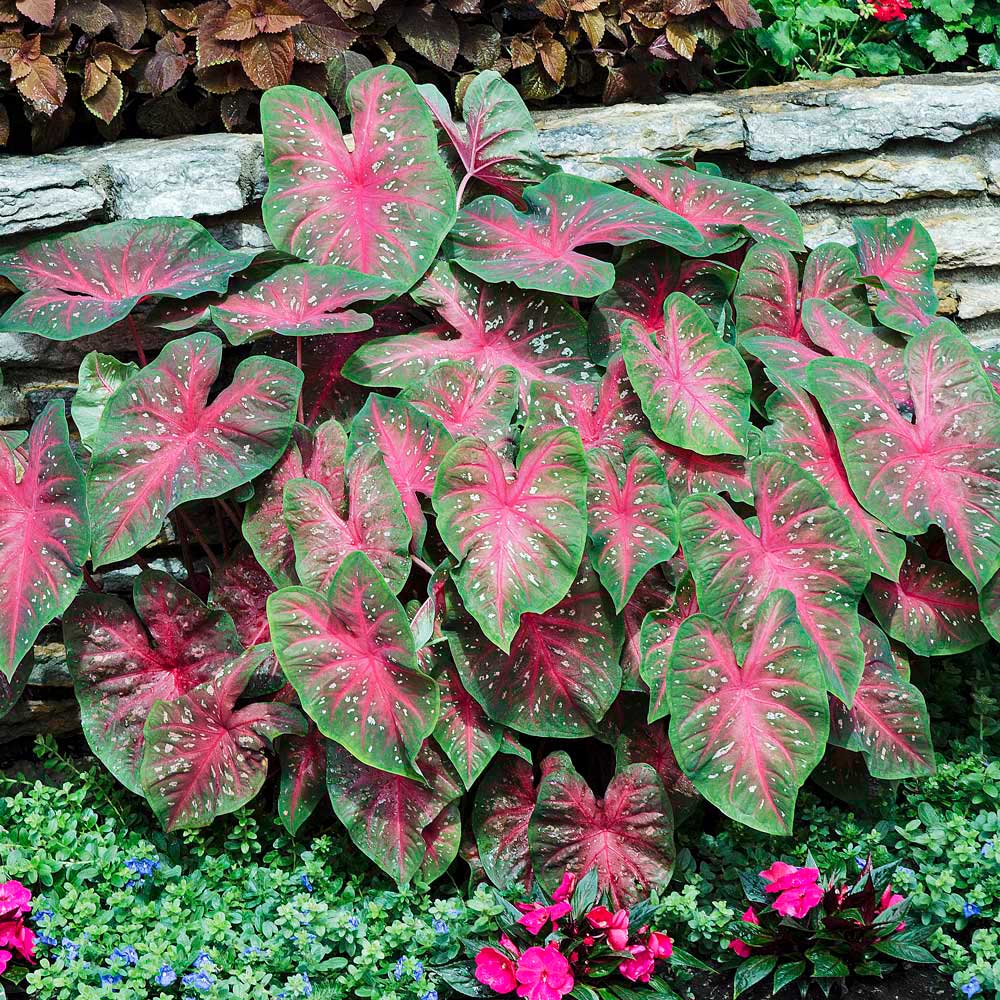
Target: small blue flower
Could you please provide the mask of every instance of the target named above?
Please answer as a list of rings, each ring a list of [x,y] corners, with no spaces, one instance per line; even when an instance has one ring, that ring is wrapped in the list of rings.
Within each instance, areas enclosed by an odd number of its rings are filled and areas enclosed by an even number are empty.
[[[455,917],[459,916],[461,911],[459,909],[452,907],[447,911],[447,915],[451,917]]]
[[[71,962],[76,960],[79,956],[79,947],[76,943],[65,937],[64,937],[61,942],[64,954],[67,960]]]
[[[972,976],[966,984],[961,987],[961,991],[966,997],[970,998],[981,992],[982,988],[980,982],[976,976]]]
[[[421,996],[420,1000],[438,1000],[438,994],[436,990],[432,989],[425,993]]]
[[[102,986],[113,985],[123,982],[123,976],[115,973],[108,973],[100,972],[100,981]]]
[[[48,947],[56,947],[58,943],[57,939],[43,932],[38,932],[36,935],[37,942]]]
[[[125,867],[134,874],[141,876],[148,876],[161,866],[159,861],[154,859],[134,858],[128,859],[125,863]]]
[[[177,975],[174,969],[169,964],[162,964],[155,978],[156,983],[161,986],[166,987],[172,985],[177,979]]]
[[[203,992],[209,990],[212,986],[214,982],[213,978],[204,971],[198,971],[184,976],[182,980],[183,985]]]
[[[201,971],[215,969],[215,964],[210,955],[204,951],[200,951],[195,958],[192,963],[193,968]]]
[[[313,987],[306,973],[302,973],[301,976],[303,983],[303,992],[306,997],[311,997],[313,993]]]
[[[50,909],[34,912],[33,919],[36,924],[49,921],[53,918],[54,914]]]
[[[909,877],[916,875],[913,869],[903,866],[899,866],[897,870],[899,874]]]
[[[349,918],[348,923],[349,927],[354,930],[357,930],[360,926],[361,920],[356,916],[352,916]]]
[[[242,957],[249,957],[253,955],[257,955],[261,954],[259,947],[255,946],[247,946],[242,951]]]
[[[402,977],[404,973],[404,964],[405,960],[404,957],[400,957],[397,961],[394,968],[393,973],[395,980],[399,981]]]
[[[970,918],[981,914],[981,909],[979,905],[969,902],[964,902],[962,911],[965,918]]]
[[[309,878],[307,874],[303,873],[300,877],[300,881],[307,892],[311,893],[314,891],[314,887]]]
[[[859,870],[863,870],[868,862],[866,860],[859,856],[856,856],[855,862]]]
[[[110,957],[112,960],[117,959],[129,966],[135,966],[138,962],[138,956],[134,947],[130,945],[123,947],[116,947],[112,952]]]
[[[443,920],[439,918],[432,921],[432,929],[438,934],[444,935],[448,933],[448,924]]]
[[[994,847],[994,840],[987,840],[980,850],[980,854],[982,857],[986,857],[991,849]]]
[[[418,961],[414,966],[412,975],[415,982],[418,982],[423,976],[424,972],[424,968],[422,963]]]

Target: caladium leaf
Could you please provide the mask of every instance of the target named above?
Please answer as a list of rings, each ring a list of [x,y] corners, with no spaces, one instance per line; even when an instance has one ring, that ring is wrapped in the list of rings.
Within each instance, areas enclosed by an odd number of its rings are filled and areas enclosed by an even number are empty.
[[[145,725],[141,783],[148,801],[167,830],[207,827],[217,816],[236,811],[251,800],[264,784],[268,766],[266,751],[273,738],[286,733],[305,735],[307,726],[300,712],[291,705],[279,703],[254,703],[234,711],[237,699],[270,651],[264,646],[243,653],[219,679],[210,680],[170,701],[157,700],[151,707]]]
[[[312,814],[324,795],[326,775],[328,741],[323,738],[314,724],[310,723],[305,736],[289,735],[282,737],[279,743],[279,753],[281,764],[281,776],[278,801],[278,814],[283,825],[293,836]]]
[[[779,589],[788,590],[795,598],[798,618],[809,639],[815,645],[828,690],[849,706],[864,668],[856,607],[870,576],[851,524],[818,482],[788,459],[767,453],[750,463],[759,526],[759,535],[718,496],[693,496],[679,507],[680,541],[696,583],[699,605],[705,613],[723,622],[737,640],[754,628],[757,614],[768,595]]]
[[[224,291],[231,275],[245,267],[254,255],[226,250],[200,224],[186,219],[157,218],[142,220],[122,220],[34,243],[0,259],[0,273],[25,292],[0,319],[0,331],[34,333],[52,340],[71,340],[104,330],[125,318],[140,301],[149,297],[189,298],[207,291]]]
[[[905,543],[863,508],[853,493],[841,460],[836,438],[811,396],[801,387],[785,384],[769,397],[766,406],[770,424],[762,431],[766,447],[794,461],[800,468],[814,476],[827,491],[855,530],[870,570],[892,579],[896,578],[905,554]]]
[[[325,487],[337,506],[342,506],[346,499],[344,476],[347,436],[340,424],[332,418],[313,431],[300,425],[295,427],[290,445],[275,465],[255,485],[254,494],[244,511],[243,533],[258,560],[278,587],[296,583],[294,542],[284,517],[284,489],[287,483],[295,479],[306,478]]]
[[[764,833],[791,834],[798,790],[822,757],[829,733],[830,717],[826,687],[814,648],[800,624],[793,594],[777,589],[760,604],[748,636],[734,643],[722,622],[701,613],[682,622],[675,639],[670,668],[670,740],[681,767],[701,793],[727,816]]]
[[[1000,566],[1000,406],[972,346],[960,335],[930,331],[909,342],[905,352],[906,373],[914,407],[913,421],[899,413],[891,396],[867,366],[850,360],[822,359],[811,364],[808,383],[835,432],[850,484],[864,508],[898,534],[920,535],[934,522],[944,530],[952,563],[980,589]]]
[[[686,496],[703,493],[728,493],[734,501],[752,502],[753,492],[748,473],[746,461],[741,457],[726,455],[705,456],[683,448],[677,448],[658,441],[650,443],[661,458],[669,486],[674,497],[678,502]]]
[[[444,808],[430,824],[420,832],[425,845],[425,851],[419,871],[420,880],[429,884],[444,874],[458,855],[462,839],[461,812],[458,805],[453,802]]]
[[[642,626],[648,614],[655,610],[667,608],[674,601],[674,589],[660,570],[653,570],[646,575],[636,588],[631,598],[622,610],[621,615],[624,638],[621,660],[623,678],[622,685],[624,691],[646,692],[647,688],[641,676],[642,653],[641,638]]]
[[[78,375],[78,387],[71,402],[71,414],[85,448],[91,449],[106,404],[117,389],[139,371],[139,366],[130,362],[121,362],[113,357],[95,352],[90,352],[83,358]]]
[[[165,573],[146,571],[135,580],[133,595],[134,610],[123,600],[106,594],[81,593],[63,620],[68,665],[79,702],[83,731],[92,750],[118,780],[133,792],[141,792],[140,769],[144,747],[143,727],[155,701],[173,701],[199,685],[222,678],[243,650],[231,618],[224,611],[212,610]]]
[[[34,663],[33,655],[29,653],[20,662],[9,679],[0,673],[0,719],[2,719],[13,709],[20,699],[27,685]]]
[[[621,611],[646,573],[653,567],[668,560],[677,549],[676,514],[662,467],[651,448],[639,448],[626,463],[612,452],[598,448],[587,452],[588,477],[587,502],[591,561],[605,589],[611,596],[617,612]]]
[[[426,848],[423,833],[449,803],[458,798],[462,790],[433,741],[427,741],[421,750],[416,762],[423,781],[380,770],[363,763],[334,743],[328,746],[327,786],[334,811],[347,830],[354,844],[369,858],[400,885],[409,882],[417,872],[425,856]]]
[[[576,771],[566,753],[553,753],[543,766],[543,774],[529,828],[531,858],[538,882],[550,893],[557,888],[565,872],[580,873],[597,869],[599,891],[608,893],[613,908],[628,907],[648,897],[651,887],[666,885],[671,877],[675,860],[672,808],[657,773],[647,764],[631,765],[615,774],[601,799],[597,799],[585,780]]]
[[[852,708],[848,709],[836,702],[831,703],[830,741],[835,745],[864,754],[871,776],[883,779],[901,779],[933,774],[936,768],[926,705],[922,693],[901,675],[888,639],[878,627],[862,619],[861,636],[865,651],[865,670]]]
[[[422,551],[427,523],[418,497],[431,495],[434,490],[436,473],[452,444],[451,437],[441,424],[405,401],[372,393],[353,420],[350,436],[350,450],[374,446],[381,455],[392,480],[398,490],[411,529],[414,552]]]
[[[980,608],[981,618],[983,623],[993,638],[1000,642],[1000,572],[984,588],[980,594]]]
[[[87,483],[88,504],[91,514],[93,564],[99,566],[130,557],[155,537],[170,511],[190,500],[215,497],[250,481],[275,463],[288,445],[303,374],[285,362],[263,357],[249,358],[238,366],[231,384],[208,403],[208,396],[221,365],[222,345],[216,336],[198,333],[168,344],[154,361],[115,392],[106,405],[94,443]]]
[[[462,96],[463,126],[453,120],[448,101],[433,84],[422,84],[418,88],[458,162],[460,180],[457,201],[461,203],[463,193],[471,181],[479,182],[516,201],[523,184],[540,180],[554,169],[542,157],[533,120],[518,91],[492,69],[476,74]]]
[[[26,444],[27,460],[0,441],[0,618],[3,622],[0,643],[0,675],[9,680],[30,650],[43,627],[67,610],[80,588],[90,540],[82,472],[72,450],[62,401],[51,401],[34,422]]]
[[[624,452],[627,438],[631,435],[648,435],[648,424],[639,400],[631,386],[623,358],[618,354],[611,359],[599,385],[572,383],[534,382],[530,390],[527,416],[521,439],[521,447],[531,447],[548,432],[564,427],[572,427],[578,431],[585,449],[602,448],[618,452]]]
[[[439,157],[433,121],[416,87],[400,67],[384,66],[356,75],[347,88],[346,101],[352,115],[353,151],[347,151],[337,116],[320,96],[297,86],[270,89],[261,101],[261,123],[269,183],[263,203],[264,224],[274,245],[314,264],[333,264],[392,281],[405,289],[427,269],[455,219],[455,188],[450,173]]]
[[[918,546],[910,544],[897,581],[873,576],[865,595],[876,620],[890,636],[922,657],[958,653],[977,647],[988,641],[989,636],[980,617],[980,607],[978,595],[967,579],[950,564],[929,558]]]
[[[592,734],[618,694],[621,684],[621,670],[618,663],[620,643],[612,612],[592,571],[585,565],[567,596],[546,613],[526,613],[507,654],[485,643],[470,616],[460,616],[449,635],[450,648],[464,686],[496,722],[526,734],[553,737],[580,737]]]
[[[410,386],[400,394],[401,398],[439,423],[456,440],[461,437],[474,437],[488,444],[495,444],[506,436],[519,402],[519,377],[516,369],[506,364],[482,373],[474,363],[462,361],[447,361],[434,366],[418,383]]]
[[[373,325],[372,316],[347,307],[360,302],[386,299],[399,290],[395,282],[331,265],[291,264],[280,268],[267,277],[230,294],[211,307],[211,319],[235,346],[274,334],[297,337],[358,332],[370,329]]]
[[[339,503],[325,486],[308,479],[291,479],[284,486],[284,516],[295,546],[297,575],[303,585],[324,593],[348,554],[363,551],[395,594],[406,584],[411,568],[409,553],[411,532],[402,501],[377,448],[369,446],[352,454],[345,471],[346,498]]]
[[[673,292],[683,292],[705,310],[713,324],[717,324],[736,282],[737,271],[716,261],[686,259],[677,254],[659,247],[639,251],[617,266],[614,287],[597,298],[589,322],[591,352],[593,359],[603,364],[620,346],[621,325],[626,320],[632,320],[648,331],[662,330],[665,301]]]
[[[544,436],[533,448],[521,450],[516,467],[491,447],[471,438],[462,439],[447,453],[438,470],[433,500],[440,537],[459,563],[451,573],[467,609],[479,623],[489,641],[509,652],[523,614],[547,612],[566,595],[576,576],[586,542],[587,520],[586,506],[587,468],[578,433],[566,428]]]
[[[345,558],[324,595],[303,587],[284,588],[268,599],[268,614],[275,651],[285,675],[295,689],[303,707],[323,735],[345,747],[361,761],[392,773],[420,777],[412,764],[425,738],[434,731],[440,702],[435,681],[419,670],[406,612],[365,554],[356,551]]]
[[[616,745],[616,763],[619,771],[632,764],[647,764],[652,767],[660,779],[670,801],[675,818],[678,824],[690,816],[701,800],[701,796],[691,781],[681,770],[669,742],[666,723],[660,723],[649,725],[633,724],[622,733]]]
[[[596,380],[597,372],[588,355],[586,320],[563,300],[535,293],[525,293],[511,286],[490,286],[438,262],[413,293],[415,300],[436,310],[442,323],[412,334],[381,339],[366,344],[344,364],[344,375],[361,384],[406,388],[419,382],[437,363],[447,360],[472,362],[483,374],[506,365],[514,367],[520,376],[522,396],[526,396],[529,385],[535,380],[574,381]]]
[[[449,238],[448,255],[465,269],[490,282],[511,282],[519,287],[593,298],[613,287],[614,266],[577,250],[581,246],[603,243],[619,246],[646,239],[689,253],[708,253],[696,229],[674,213],[603,183],[559,172],[523,191],[526,212],[520,212],[504,199],[491,195],[476,199],[460,212]]]
[[[502,730],[490,720],[481,706],[465,689],[457,671],[451,662],[446,662],[436,676],[440,689],[440,712],[434,737],[445,753],[467,789],[471,787],[502,746]]]
[[[486,771],[478,788],[472,812],[472,826],[481,862],[488,878],[497,888],[520,887],[530,889],[533,879],[528,836],[529,823],[536,800],[535,778],[530,761],[505,756],[495,759]]]
[[[631,322],[626,322],[622,329],[623,354],[630,377],[654,432],[666,443],[707,455],[724,454],[747,455],[751,382],[747,368],[736,347],[723,341],[702,309],[682,293],[674,293],[665,301],[663,329],[652,333]]]
[[[681,624],[699,611],[693,578],[688,572],[678,583],[674,598],[668,607],[650,611],[643,620],[640,636],[641,658],[640,674],[650,690],[648,720],[651,723],[670,714],[669,700],[670,662],[675,639]]]
[[[802,226],[795,211],[785,202],[756,186],[647,158],[615,158],[610,160],[636,188],[667,209],[687,220],[697,229],[704,241],[703,255],[723,253],[742,243],[749,234],[754,240],[771,239],[798,252],[804,249]]]

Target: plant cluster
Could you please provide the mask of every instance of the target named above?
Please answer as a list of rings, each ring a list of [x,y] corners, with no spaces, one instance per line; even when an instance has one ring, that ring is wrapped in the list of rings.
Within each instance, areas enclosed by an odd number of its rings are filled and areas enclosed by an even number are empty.
[[[480,75],[466,91],[464,124],[453,121],[440,95],[389,66],[352,81],[353,149],[324,100],[296,86],[269,90],[261,104],[269,182],[263,213],[278,259],[227,252],[193,221],[118,222],[27,246],[0,261],[0,272],[24,291],[0,320],[0,330],[73,340],[122,324],[132,329],[141,366],[90,353],[71,409],[83,450],[75,454],[61,400],[47,405],[25,441],[3,445],[0,487],[3,698],[9,706],[25,683],[39,630],[59,617],[87,741],[126,788],[146,797],[168,830],[200,828],[248,803],[264,785],[273,744],[280,759],[279,816],[294,833],[325,795],[357,847],[401,884],[443,874],[468,832],[466,859],[498,885],[557,889],[566,871],[598,871],[600,890],[622,909],[671,879],[675,823],[702,800],[765,833],[791,834],[798,791],[811,774],[842,789],[927,774],[935,768],[924,698],[910,679],[907,651],[929,657],[978,647],[1000,631],[1000,403],[984,367],[991,360],[935,311],[933,243],[916,221],[858,223],[856,248],[827,243],[806,255],[797,216],[775,197],[691,163],[615,160],[637,193],[543,168],[524,105],[497,74]],[[233,344],[257,347],[217,389],[223,344],[204,330],[172,340],[148,365],[133,312],[140,303],[174,299],[185,308],[160,311],[168,327],[217,325]],[[169,530],[187,555],[187,585],[148,565],[143,550]],[[137,565],[132,602],[102,591],[103,569]],[[296,366],[279,358],[282,336],[295,345]]]
[[[461,96],[477,71],[493,70],[515,82],[528,100],[547,101],[564,92],[584,100],[602,99],[607,103],[657,94],[677,80],[691,89],[711,63],[711,53],[730,32],[760,24],[748,0],[541,0],[515,4],[478,0],[372,0],[207,0],[199,4],[147,5],[139,0],[8,0],[0,6],[0,146],[23,135],[40,152],[72,140],[116,137],[124,131],[168,135],[222,125],[232,131],[254,127],[260,92],[292,82],[341,102],[349,76],[374,64],[402,62]]]

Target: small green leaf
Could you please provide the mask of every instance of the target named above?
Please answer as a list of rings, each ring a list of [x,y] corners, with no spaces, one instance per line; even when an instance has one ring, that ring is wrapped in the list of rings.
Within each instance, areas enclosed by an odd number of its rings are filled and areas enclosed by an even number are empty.
[[[799,978],[805,973],[806,967],[806,962],[802,961],[796,962],[784,962],[775,969],[773,981],[773,993],[777,994],[785,987]]]
[[[737,969],[734,981],[734,990],[733,994],[734,1000],[772,972],[778,961],[777,957],[772,955],[763,955],[750,958]]]

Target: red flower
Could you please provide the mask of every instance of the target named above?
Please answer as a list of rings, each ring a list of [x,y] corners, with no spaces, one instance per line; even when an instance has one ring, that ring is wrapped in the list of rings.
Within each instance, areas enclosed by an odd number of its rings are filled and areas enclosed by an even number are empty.
[[[5,972],[13,956],[11,951],[4,949],[0,949],[0,974]]]
[[[800,919],[805,917],[823,899],[823,890],[816,884],[786,890],[779,895],[773,904],[773,908],[782,916]]]
[[[633,945],[627,949],[633,957],[624,961],[619,966],[619,971],[623,977],[633,982],[649,982],[654,966],[654,957],[648,949],[641,945]]]
[[[21,882],[14,880],[10,880],[0,884],[0,914],[4,917],[19,917],[28,913],[31,908],[31,892]]]
[[[566,872],[556,890],[552,893],[552,898],[554,902],[563,902],[567,901],[574,891],[577,881],[576,876],[570,872]]]
[[[670,937],[663,933],[654,931],[650,936],[647,943],[647,948],[652,955],[654,959],[665,959],[671,957],[673,949]]]
[[[800,868],[777,861],[770,868],[760,872],[760,876],[768,883],[765,887],[765,891],[769,893],[781,893],[791,889],[800,889],[817,882],[820,874],[817,868]]]
[[[574,977],[568,961],[555,946],[550,944],[543,948],[536,946],[527,949],[518,961],[516,969],[517,996],[529,1000],[559,1000],[574,988]]]
[[[568,902],[556,902],[548,906],[537,903],[518,903],[514,905],[522,912],[523,916],[518,920],[518,924],[525,926],[532,934],[537,935],[550,919],[554,930],[557,926],[558,920],[570,913],[572,908]]]
[[[740,939],[732,939],[728,946],[738,956],[742,958],[746,958],[750,956],[752,948]],[[741,921],[759,926],[760,922],[752,906],[742,914]]]
[[[878,21],[887,22],[895,20],[905,20],[907,16],[903,11],[912,9],[912,4],[907,0],[871,0],[872,8],[872,14]]]
[[[904,901],[904,897],[897,893],[893,893],[891,885],[886,888],[881,898],[880,903],[879,912],[883,912],[887,909]],[[905,921],[898,924],[894,930],[894,934],[904,930],[906,925]]]
[[[604,906],[599,906],[591,910],[587,915],[587,920],[595,929],[606,930],[609,947],[616,951],[622,951],[626,950],[628,939],[629,918],[627,910],[620,909],[613,913]]]
[[[34,950],[35,940],[35,933],[24,924],[22,918],[0,922],[0,948],[7,950],[11,948],[29,963],[33,963],[35,958]]]
[[[493,947],[485,947],[478,952],[475,959],[476,965],[475,976],[478,981],[498,993],[505,994],[513,992],[517,986],[514,962],[506,955]]]

